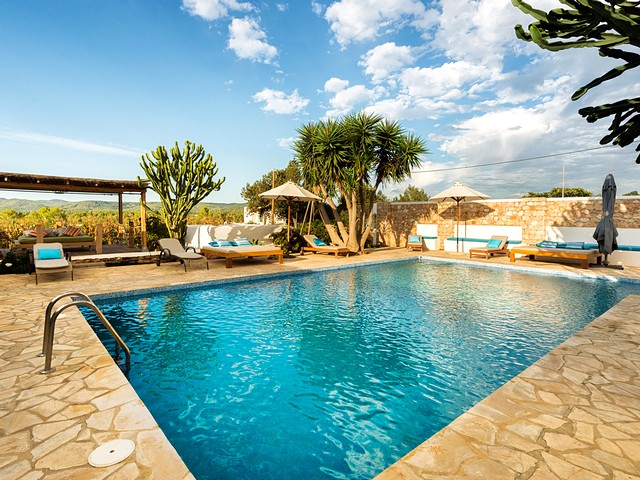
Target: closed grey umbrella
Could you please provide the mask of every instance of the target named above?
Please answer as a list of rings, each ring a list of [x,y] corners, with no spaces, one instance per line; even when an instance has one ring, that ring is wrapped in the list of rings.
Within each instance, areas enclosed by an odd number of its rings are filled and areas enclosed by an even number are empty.
[[[593,237],[598,243],[600,253],[605,254],[604,265],[608,265],[608,255],[618,248],[617,239],[618,233],[613,220],[616,192],[617,188],[614,178],[612,174],[608,174],[605,179],[602,189],[602,197],[603,217],[599,222],[593,235]]]

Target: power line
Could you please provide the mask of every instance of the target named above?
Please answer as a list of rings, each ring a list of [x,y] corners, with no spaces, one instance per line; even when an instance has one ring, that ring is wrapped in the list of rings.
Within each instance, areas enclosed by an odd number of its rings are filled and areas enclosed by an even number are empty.
[[[566,152],[526,158],[513,160],[488,163],[473,165],[452,167],[427,170],[416,171],[412,173],[430,173],[446,171],[476,168],[480,167],[516,163],[523,162],[548,158],[573,154],[603,149],[607,148],[611,148],[611,146],[603,146],[599,147],[596,147],[585,149]]]

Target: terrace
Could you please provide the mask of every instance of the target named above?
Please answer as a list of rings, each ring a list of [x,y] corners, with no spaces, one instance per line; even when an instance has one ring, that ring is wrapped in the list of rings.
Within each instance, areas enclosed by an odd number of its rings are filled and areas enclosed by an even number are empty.
[[[36,287],[32,276],[0,276],[0,287],[5,293],[0,309],[0,411],[2,439],[1,479],[34,478],[139,478],[185,479],[193,477],[79,312],[69,309],[57,323],[53,362],[57,369],[52,375],[39,375],[44,360],[36,356],[42,346],[43,314],[47,302],[61,291],[76,290],[90,295],[294,271],[418,256],[404,249],[386,248],[365,255],[339,259],[318,255],[296,256],[280,264],[258,260],[242,260],[232,269],[224,268],[222,262],[212,262],[211,270],[192,268],[186,273],[177,265],[135,265],[112,268],[78,265],[73,283],[65,278],[46,280]],[[640,475],[640,431],[637,408],[640,391],[640,356],[638,350],[640,327],[640,297],[629,297],[575,335],[377,477],[382,480],[400,478],[634,478]],[[640,268],[628,266],[625,270],[583,269],[547,262],[525,262],[526,267],[509,265],[509,258],[469,259],[466,255],[439,251],[423,254],[439,259],[488,263],[502,268],[541,269],[578,275],[611,276],[640,280]],[[137,449],[128,459],[115,465],[98,469],[87,464],[88,454],[99,445],[116,437],[134,440]]]

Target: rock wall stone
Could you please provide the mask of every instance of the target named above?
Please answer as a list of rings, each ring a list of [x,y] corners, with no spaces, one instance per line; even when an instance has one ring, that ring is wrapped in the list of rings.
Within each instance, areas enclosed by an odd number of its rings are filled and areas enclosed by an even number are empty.
[[[545,239],[547,226],[581,227],[591,227],[595,228],[602,216],[602,200],[598,197],[587,198],[527,198],[511,200],[491,200],[467,202],[460,202],[460,225],[492,225],[521,226],[523,243],[534,244]],[[416,225],[421,223],[438,225],[438,235],[440,239],[453,237],[458,211],[455,202],[417,202],[415,203],[379,203],[377,209],[377,218],[378,242],[388,246],[404,246],[408,235],[416,233]],[[640,228],[640,197],[618,197],[615,203],[614,218],[617,228]]]

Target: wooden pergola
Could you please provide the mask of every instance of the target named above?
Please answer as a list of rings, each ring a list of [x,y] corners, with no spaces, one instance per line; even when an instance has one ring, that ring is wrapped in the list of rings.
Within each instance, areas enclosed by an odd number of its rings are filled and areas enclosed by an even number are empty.
[[[149,186],[148,182],[143,182],[119,180],[109,180],[86,178],[80,178],[26,174],[0,172],[0,189],[35,191],[48,191],[58,193],[113,194],[118,196],[118,218],[121,233],[124,229],[123,220],[123,194],[141,194],[141,239],[143,248],[147,247],[146,222],[146,191]]]

